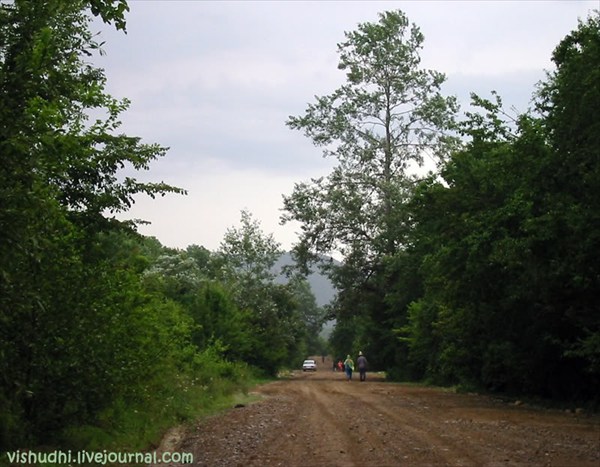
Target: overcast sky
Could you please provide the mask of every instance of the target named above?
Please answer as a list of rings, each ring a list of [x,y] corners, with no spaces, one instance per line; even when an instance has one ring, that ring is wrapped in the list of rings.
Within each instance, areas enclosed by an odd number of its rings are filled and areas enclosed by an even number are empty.
[[[139,179],[166,182],[189,190],[188,196],[172,195],[153,200],[142,196],[124,218],[142,218],[152,223],[139,229],[141,233],[157,237],[166,246],[183,248],[194,243],[216,251],[227,228],[239,225],[241,209],[247,209],[259,220],[265,233],[272,233],[286,250],[295,240],[296,225],[279,226],[283,194],[290,194],[295,183],[328,174],[332,164],[299,132],[288,129],[284,123],[290,115],[301,115],[314,96],[328,94],[344,82],[344,75],[338,71],[336,45],[344,40],[344,31],[355,30],[358,23],[378,21],[377,13],[401,8],[425,35],[422,66],[446,73],[448,79],[443,91],[457,96],[464,107],[472,91],[488,97],[491,90],[498,90],[506,106],[526,111],[535,85],[552,67],[550,56],[556,44],[598,5],[600,0],[586,1],[351,1],[262,1],[218,1],[130,0],[126,35],[94,22],[94,31],[100,31],[106,53],[94,63],[106,70],[110,95],[130,98],[132,107],[122,115],[123,132],[170,148],[166,156],[153,164],[150,171]]]

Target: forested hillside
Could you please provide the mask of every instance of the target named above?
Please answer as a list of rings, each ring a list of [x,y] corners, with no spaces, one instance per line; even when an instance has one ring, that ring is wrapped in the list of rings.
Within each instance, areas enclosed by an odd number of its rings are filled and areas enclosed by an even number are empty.
[[[490,97],[472,95],[472,108],[461,115],[454,97],[443,95],[444,74],[421,68],[419,53],[425,38],[401,11],[381,13],[378,23],[363,23],[339,45],[339,68],[346,72],[346,84],[308,106],[304,115],[289,118],[288,125],[304,134],[339,163],[329,176],[296,184],[295,190],[285,198],[284,219],[302,223],[302,234],[294,255],[303,264],[319,263],[319,256],[339,252],[346,258],[341,266],[322,265],[340,293],[333,309],[337,322],[331,341],[337,355],[364,350],[372,364],[397,379],[413,379],[560,399],[597,399],[600,386],[600,312],[596,298],[600,293],[600,263],[594,258],[600,246],[600,23],[597,11],[560,42],[551,55],[555,67],[532,95],[532,109],[521,115],[503,109],[501,96],[493,92]],[[424,177],[408,170],[426,158],[437,161],[437,170]]]
[[[335,289],[333,285],[326,275],[322,273],[316,268],[310,271],[306,278],[318,306],[322,307],[330,304],[335,297],[336,293]],[[295,263],[291,253],[285,251],[277,261],[274,266],[274,271],[278,276],[277,281],[283,283],[289,282],[285,271],[294,269]],[[335,261],[325,257],[323,261]],[[340,264],[336,260],[335,264]]]

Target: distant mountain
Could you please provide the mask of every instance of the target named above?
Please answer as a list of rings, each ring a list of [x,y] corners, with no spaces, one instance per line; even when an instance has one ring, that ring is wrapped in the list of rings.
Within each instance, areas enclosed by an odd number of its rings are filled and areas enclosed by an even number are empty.
[[[307,280],[315,297],[318,306],[323,306],[328,304],[335,297],[336,291],[329,279],[317,270],[311,273],[307,278]],[[279,258],[274,267],[274,269],[278,275],[284,266],[290,266],[294,264],[293,260],[290,253],[286,252]],[[280,274],[277,279],[278,282],[285,283],[286,279],[284,275]]]

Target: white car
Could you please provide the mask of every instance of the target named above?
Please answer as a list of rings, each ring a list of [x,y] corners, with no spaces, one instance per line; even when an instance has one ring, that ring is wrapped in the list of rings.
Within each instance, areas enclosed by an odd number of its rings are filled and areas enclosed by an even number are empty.
[[[306,359],[308,360],[304,360],[302,367],[303,371],[316,371],[316,369],[317,369],[315,360]]]

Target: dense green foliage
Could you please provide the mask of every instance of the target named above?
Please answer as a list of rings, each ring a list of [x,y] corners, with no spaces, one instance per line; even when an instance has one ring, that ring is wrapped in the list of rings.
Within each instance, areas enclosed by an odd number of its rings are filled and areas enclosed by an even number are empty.
[[[326,154],[333,154],[341,161],[328,180],[299,185],[286,201],[287,217],[302,221],[305,233],[298,246],[298,255],[334,253],[336,246],[345,258],[343,266],[328,269],[341,291],[333,311],[337,321],[331,343],[337,354],[366,350],[370,362],[387,371],[391,377],[417,379],[561,399],[592,399],[600,386],[600,315],[595,297],[600,294],[600,270],[594,254],[600,246],[598,232],[600,169],[600,32],[598,12],[593,14],[557,46],[552,57],[556,67],[538,87],[533,110],[523,115],[507,115],[497,94],[490,100],[473,95],[473,108],[455,128],[462,141],[461,146],[435,146],[446,154],[437,172],[420,181],[410,179],[400,170],[373,169],[372,162],[386,152],[379,149],[389,132],[377,133],[356,125],[347,115],[369,116],[368,121],[385,121],[386,106],[376,106],[361,92],[351,108],[342,104],[331,113],[332,98],[319,98],[317,104],[308,108],[306,117],[291,120],[293,128],[301,128],[318,144],[328,144]],[[394,42],[394,51],[409,50],[415,55],[420,44],[408,32],[389,27],[393,14],[384,14],[377,25],[361,25],[358,32],[347,35],[351,41],[340,46],[342,69],[349,55],[345,51],[349,44],[363,59],[354,61],[371,69],[372,75],[388,77],[394,65],[393,54],[372,54]],[[445,138],[449,107],[431,106],[430,131]],[[346,99],[358,80],[371,74],[350,72],[348,85],[333,96]],[[407,142],[413,134],[408,126],[400,126],[393,142]],[[389,149],[398,162],[406,161],[402,143]],[[362,177],[350,183],[345,175],[348,168]],[[404,76],[405,90],[413,81]],[[390,60],[382,69],[379,60]]]
[[[275,285],[266,271],[276,250],[246,255],[261,246],[262,233],[245,216],[242,229],[254,229],[243,245],[235,245],[233,233],[225,239],[223,252],[212,253],[196,245],[181,251],[165,248],[156,240],[137,236],[131,223],[117,221],[113,215],[128,210],[137,194],[153,196],[185,191],[162,183],[143,183],[125,174],[148,169],[151,161],[166,154],[166,149],[119,133],[119,115],[127,109],[127,100],[119,101],[106,94],[104,72],[88,63],[101,49],[88,27],[94,14],[124,30],[127,5],[124,1],[20,0],[0,3],[0,341],[0,451],[42,445],[102,449],[119,448],[140,449],[157,440],[161,430],[214,404],[220,396],[244,389],[255,369],[273,375],[281,365],[298,362],[308,350],[309,316],[319,316],[299,284]]]
[[[282,254],[277,243],[272,236],[263,234],[257,221],[247,212],[243,210],[240,229],[230,229],[226,233],[219,252],[224,265],[221,269],[222,279],[230,291],[236,305],[248,317],[245,328],[251,337],[245,341],[250,345],[244,351],[250,364],[264,369],[273,374],[283,366],[291,366],[308,353],[312,353],[316,350],[314,339],[310,340],[310,333],[321,328],[320,312],[305,280],[295,279],[284,285],[276,283],[276,273],[273,269],[277,260]]]
[[[600,380],[600,315],[595,298],[600,290],[600,271],[593,255],[600,245],[598,231],[599,185],[600,119],[596,110],[600,104],[600,26],[597,13],[561,42],[552,56],[557,69],[540,86],[534,101],[537,112],[506,122],[499,97],[495,102],[473,98],[485,114],[468,114],[462,130],[468,142],[462,151],[455,152],[440,174],[444,181],[433,178],[419,186],[413,201],[415,225],[410,253],[422,258],[418,272],[423,282],[423,295],[409,306],[409,322],[403,329],[411,372],[439,381],[471,384],[495,390],[526,393],[555,398],[596,398]]]
[[[103,213],[124,210],[136,193],[159,194],[182,191],[163,184],[144,184],[128,178],[120,182],[115,173],[126,163],[142,170],[149,162],[165,152],[158,146],[141,144],[139,139],[115,135],[119,114],[127,105],[104,94],[104,75],[83,60],[99,49],[87,28],[89,18],[81,13],[85,3],[60,1],[42,2],[18,1],[0,5],[0,150],[2,157],[0,172],[0,256],[2,260],[0,267],[0,415],[2,424],[0,440],[3,447],[19,440],[36,439],[46,433],[55,433],[67,424],[87,421],[118,398],[130,396],[132,381],[152,380],[162,362],[149,367],[140,348],[149,348],[152,331],[164,320],[176,319],[177,309],[148,315],[149,300],[135,295],[136,279],[129,268],[116,268],[103,241],[104,233],[119,227]],[[87,113],[94,109],[105,109],[106,119],[88,123]],[[161,336],[165,345],[165,358],[170,358],[172,340],[181,332],[173,328],[173,336]],[[131,322],[127,327],[113,325],[122,321]]]

